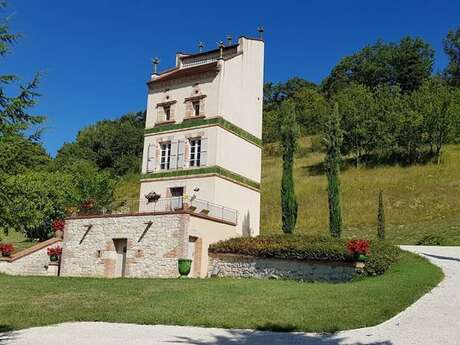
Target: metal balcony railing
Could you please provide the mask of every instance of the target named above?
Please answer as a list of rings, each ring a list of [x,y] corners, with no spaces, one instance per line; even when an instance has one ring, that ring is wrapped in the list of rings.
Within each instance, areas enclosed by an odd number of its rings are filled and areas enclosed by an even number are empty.
[[[109,206],[99,207],[95,204],[91,204],[86,207],[82,207],[78,210],[72,212],[69,216],[86,216],[111,215],[149,213],[159,213],[180,211],[184,210],[196,214],[213,218],[235,224],[237,224],[238,218],[238,211],[227,207],[193,197],[190,198],[181,196],[179,197],[169,197],[165,198],[161,197],[155,201],[148,201],[147,199],[139,200],[135,199],[119,200],[113,201]]]

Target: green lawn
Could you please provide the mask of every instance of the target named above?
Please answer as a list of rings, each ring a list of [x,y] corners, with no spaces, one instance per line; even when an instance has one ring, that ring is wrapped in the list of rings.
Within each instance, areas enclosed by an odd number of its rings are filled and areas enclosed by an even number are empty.
[[[223,279],[120,279],[114,280],[87,278],[17,277],[0,275],[2,290],[0,297],[0,327],[5,330],[52,324],[67,321],[101,321],[146,324],[166,324],[232,328],[315,331],[331,331],[376,325],[404,309],[435,286],[442,278],[441,270],[420,257],[408,253],[384,275],[341,284],[311,283],[300,283],[292,281],[258,280],[246,279],[239,280]]]

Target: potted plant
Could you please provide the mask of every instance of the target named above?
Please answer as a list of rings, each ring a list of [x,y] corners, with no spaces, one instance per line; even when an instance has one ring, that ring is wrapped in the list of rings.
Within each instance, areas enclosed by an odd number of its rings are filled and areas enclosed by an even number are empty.
[[[187,277],[191,270],[192,261],[191,259],[181,258],[178,261],[178,269],[181,277]]]
[[[52,223],[51,227],[54,232],[56,238],[63,238],[63,233],[65,225],[65,220],[63,219],[55,219]]]
[[[352,240],[348,241],[347,246],[348,251],[352,255],[355,260],[359,262],[363,262],[367,261],[367,257],[370,251],[369,244],[370,243],[366,240],[359,239],[355,240]]]
[[[0,245],[0,249],[1,251],[2,257],[10,257],[14,250],[14,246],[11,244],[5,243]]]
[[[55,246],[57,247],[51,247],[47,249],[47,253],[50,258],[50,261],[53,262],[58,262],[62,254],[62,248],[59,246]]]
[[[162,194],[158,194],[155,192],[151,192],[145,195],[146,200],[147,198],[147,203],[155,202],[153,203],[155,203],[160,199],[161,195]]]

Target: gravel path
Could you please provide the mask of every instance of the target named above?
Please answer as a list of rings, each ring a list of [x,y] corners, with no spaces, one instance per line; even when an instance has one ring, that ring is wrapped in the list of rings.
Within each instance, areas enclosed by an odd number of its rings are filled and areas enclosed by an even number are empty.
[[[266,345],[270,344],[281,345],[349,345],[353,344],[396,345],[460,345],[460,247],[427,247],[405,246],[404,249],[423,255],[443,269],[446,277],[440,285],[397,316],[375,327],[339,332],[333,335],[294,333],[279,333],[245,330],[232,330],[190,327],[166,326],[152,326],[88,322],[76,323],[68,323],[52,326],[28,329],[8,334],[0,334],[0,345],[126,345],[190,344],[205,345]]]

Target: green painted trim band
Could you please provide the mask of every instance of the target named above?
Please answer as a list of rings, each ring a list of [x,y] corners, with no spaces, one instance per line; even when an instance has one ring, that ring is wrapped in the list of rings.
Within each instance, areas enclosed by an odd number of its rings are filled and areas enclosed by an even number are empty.
[[[226,120],[221,117],[213,117],[215,118],[203,119],[188,119],[182,123],[172,124],[166,124],[158,126],[151,128],[145,129],[145,134],[151,134],[164,132],[191,128],[205,126],[213,125],[217,125],[224,129],[229,131],[247,141],[257,146],[262,147],[262,140],[258,138],[252,134],[246,131]]]
[[[172,177],[190,176],[194,175],[211,174],[217,174],[239,183],[250,187],[254,189],[260,190],[260,183],[254,181],[245,177],[218,166],[211,166],[209,167],[205,167],[199,168],[178,170],[163,172],[142,174],[142,179],[154,179]]]

